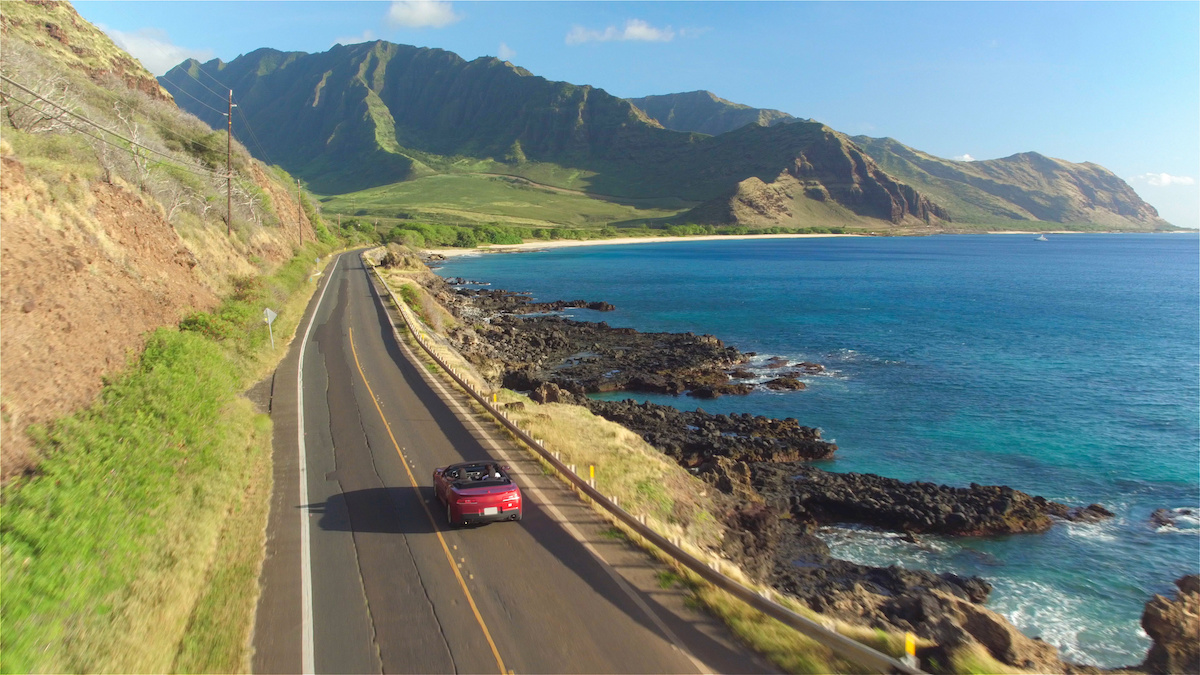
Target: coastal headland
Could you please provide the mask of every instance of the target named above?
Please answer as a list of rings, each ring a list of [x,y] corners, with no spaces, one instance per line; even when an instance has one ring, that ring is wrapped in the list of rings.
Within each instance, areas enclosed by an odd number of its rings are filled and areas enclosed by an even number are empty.
[[[992,587],[985,579],[895,567],[879,568],[836,559],[815,532],[825,525],[852,525],[893,532],[918,543],[923,535],[954,536],[1004,535],[1046,531],[1062,521],[1093,522],[1113,517],[1102,505],[1067,505],[1001,485],[948,486],[918,481],[907,482],[871,474],[831,473],[809,463],[834,457],[838,447],[798,420],[680,410],[651,403],[593,400],[588,394],[617,391],[684,394],[705,398],[745,394],[759,387],[800,390],[802,376],[822,370],[822,364],[776,360],[763,363],[710,335],[648,333],[546,314],[569,306],[603,311],[613,307],[601,299],[535,303],[525,294],[477,287],[484,283],[458,279],[445,280],[427,271],[412,255],[396,246],[384,263],[408,268],[425,292],[458,321],[444,333],[450,343],[491,383],[523,393],[550,412],[556,403],[585,407],[594,415],[620,424],[715,489],[724,504],[722,554],[736,562],[749,576],[801,601],[810,608],[840,620],[892,631],[910,631],[938,646],[922,656],[936,660],[966,645],[981,647],[1006,666],[1046,672],[1099,672],[1095,667],[1064,663],[1053,646],[1022,634],[1003,617],[984,606]],[[442,251],[427,253],[424,264],[436,265]],[[607,240],[592,242],[555,242],[562,245],[619,243]],[[543,243],[508,250],[545,248]]]

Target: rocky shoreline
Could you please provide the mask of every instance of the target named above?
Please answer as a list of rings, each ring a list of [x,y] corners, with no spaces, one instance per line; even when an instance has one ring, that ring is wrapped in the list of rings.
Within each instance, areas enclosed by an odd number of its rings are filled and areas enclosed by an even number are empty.
[[[463,322],[447,337],[489,378],[507,388],[528,393],[533,402],[578,404],[641,435],[648,443],[729,496],[734,505],[725,516],[725,553],[755,578],[797,598],[816,611],[866,626],[913,632],[940,645],[923,657],[946,663],[947,650],[977,644],[1006,665],[1045,672],[1101,672],[1096,668],[1063,662],[1054,647],[1023,635],[1001,616],[983,607],[992,587],[983,579],[892,567],[877,568],[835,559],[816,533],[818,527],[836,524],[858,525],[915,536],[973,536],[1045,531],[1058,521],[1096,522],[1114,515],[1100,505],[1072,507],[1003,486],[952,487],[917,481],[909,482],[868,474],[837,474],[814,467],[809,462],[833,458],[838,446],[821,439],[820,430],[800,425],[797,420],[747,415],[719,415],[633,401],[599,401],[586,397],[591,393],[624,391],[709,397],[745,394],[758,388],[802,390],[801,377],[822,372],[821,364],[778,361],[750,365],[753,353],[742,353],[711,335],[648,333],[546,314],[572,307],[611,312],[613,306],[599,301],[533,303],[527,295],[502,290],[455,287],[430,274],[421,282],[436,299]],[[1186,649],[1175,645],[1165,650],[1173,654]],[[1147,660],[1148,672],[1160,672]]]

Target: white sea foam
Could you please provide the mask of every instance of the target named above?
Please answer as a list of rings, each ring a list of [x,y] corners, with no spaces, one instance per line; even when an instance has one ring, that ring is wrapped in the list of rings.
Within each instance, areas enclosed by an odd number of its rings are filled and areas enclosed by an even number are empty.
[[[1159,533],[1175,533],[1200,534],[1200,509],[1193,507],[1177,507],[1169,510],[1169,517],[1172,523],[1159,526],[1154,530]]]
[[[871,529],[857,526],[833,526],[820,528],[816,534],[830,547],[831,553],[834,557],[859,564],[878,566],[898,565],[910,569],[932,569],[939,572],[948,569],[943,562],[946,556],[957,553],[961,547],[946,540],[934,537],[919,537],[915,542],[898,533]]]
[[[796,379],[810,385],[818,382],[819,378],[846,379],[842,372],[829,366],[821,360],[804,354],[785,354],[759,353],[740,366],[753,374],[753,377],[740,379],[736,381],[752,384],[761,384],[779,377],[783,374],[799,370],[795,364],[803,362],[817,362],[824,366],[824,370],[817,372],[806,372],[801,370],[801,376]]]
[[[1070,537],[1102,543],[1111,543],[1118,540],[1118,523],[1111,521],[1095,523],[1066,523],[1066,532]]]
[[[1088,612],[1087,604],[1082,597],[1053,585],[1036,581],[1016,581],[1005,579],[997,580],[988,607],[1004,616],[1027,635],[1040,638],[1059,649],[1063,658],[1068,661],[1112,668],[1136,662],[1149,644],[1149,639],[1137,624],[1136,620],[1114,624],[1109,617],[1101,619]]]
[[[1087,662],[1091,658],[1080,648],[1080,634],[1084,628],[1080,620],[1081,600],[1053,586],[1035,581],[1016,582],[1009,580],[995,581],[995,589],[988,607],[1001,614],[1030,637],[1038,637],[1059,648],[1063,656],[1069,660],[1079,662]]]

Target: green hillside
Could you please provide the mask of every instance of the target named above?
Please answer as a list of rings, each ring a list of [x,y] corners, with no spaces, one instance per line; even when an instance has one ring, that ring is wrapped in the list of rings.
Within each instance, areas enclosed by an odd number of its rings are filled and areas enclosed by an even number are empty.
[[[755,108],[723,99],[708,91],[695,91],[682,93],[647,96],[628,100],[665,128],[676,131],[717,135],[737,129],[749,124],[765,126],[797,121],[792,115],[778,110]]]
[[[540,183],[624,199],[674,199],[696,203],[733,193],[738,183],[750,177],[770,180],[805,156],[845,156],[846,138],[817,123],[797,123],[769,129],[750,128],[716,137],[665,130],[629,102],[592,87],[549,81],[491,57],[466,61],[447,51],[378,42],[336,47],[317,55],[258,50],[228,63],[186,61],[159,80],[193,112],[216,126],[224,121],[218,110],[199,103],[214,96],[202,83],[233,89],[249,126],[240,130],[235,116],[235,135],[256,134],[256,151],[302,177],[318,192],[341,194],[440,173],[481,172],[521,176]],[[844,205],[864,217],[891,219],[900,204],[898,220],[914,216],[890,181],[879,182],[874,167],[850,160],[820,165],[827,174],[810,176],[836,196],[846,192]]]
[[[584,193],[540,185],[518,177],[474,174],[439,174],[324,199],[324,210],[378,221],[385,227],[399,221],[419,221],[469,225],[488,224],[540,228],[594,228],[632,226],[672,217],[684,210],[684,205],[662,201],[605,200],[588,196]]]
[[[885,169],[947,207],[959,223],[1010,226],[1016,221],[1043,221],[1052,223],[1146,230],[1173,229],[1121,179],[1103,167],[1092,163],[1076,164],[1030,152],[999,159],[966,162],[939,158],[906,146],[892,139],[859,136],[852,138]]]
[[[965,169],[885,140],[848,137],[820,124],[734,104],[702,91],[640,100],[666,122],[662,124],[630,102],[589,86],[550,81],[492,57],[467,61],[450,52],[375,41],[308,54],[261,49],[227,63],[186,61],[159,79],[183,106],[215,127],[225,124],[215,92],[233,88],[239,107],[233,132],[240,138],[250,137],[255,154],[305,179],[312,190],[328,195],[339,195],[447,174],[504,174],[609,200],[673,200],[670,210],[701,203],[699,211],[679,214],[680,221],[759,227],[810,225],[827,213],[872,229],[943,230],[964,225],[995,224],[1001,228],[1037,220],[1059,224],[1081,222],[1114,229],[1149,229],[1166,225],[1123,181],[1095,165],[1040,160],[1033,153]],[[414,190],[397,189],[387,208],[449,218],[470,218],[459,208],[469,201],[489,205],[478,217],[613,224],[669,215],[613,212],[610,204],[579,206],[580,214],[549,213],[542,197],[525,194],[440,201]],[[710,123],[737,127],[718,135],[673,131],[663,125],[693,128]],[[438,185],[476,186],[472,183],[446,181]],[[521,206],[494,207],[509,200]],[[764,193],[755,180],[772,187]],[[333,200],[340,211],[347,200]]]

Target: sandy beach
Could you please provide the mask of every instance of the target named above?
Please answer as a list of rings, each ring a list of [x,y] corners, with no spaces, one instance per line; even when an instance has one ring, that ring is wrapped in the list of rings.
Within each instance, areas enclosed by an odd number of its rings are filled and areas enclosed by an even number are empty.
[[[818,238],[833,237],[856,237],[868,235],[837,234],[765,234],[761,235],[700,235],[677,237],[631,237],[591,240],[557,240],[541,242],[525,242],[521,244],[481,246],[473,249],[459,248],[427,248],[426,252],[449,257],[490,252],[517,252],[581,246],[646,244],[704,241],[722,240]]]

